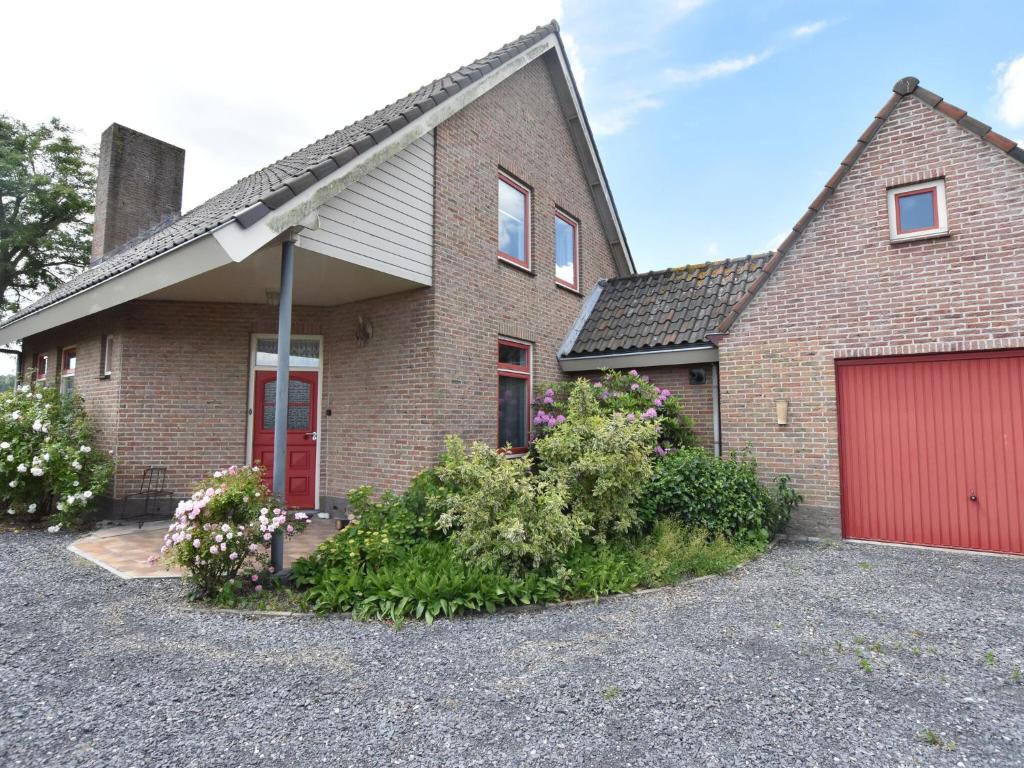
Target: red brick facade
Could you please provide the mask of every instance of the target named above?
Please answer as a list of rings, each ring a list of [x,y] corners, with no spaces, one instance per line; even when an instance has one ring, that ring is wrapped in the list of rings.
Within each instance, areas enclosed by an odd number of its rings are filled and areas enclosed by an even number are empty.
[[[701,445],[710,450],[714,449],[713,396],[712,363],[683,366],[666,366],[637,369],[643,374],[649,376],[651,382],[660,387],[669,389],[673,395],[681,399],[683,413],[693,421],[694,430],[700,441]],[[691,384],[690,372],[692,368],[704,371],[704,384]]]
[[[585,177],[545,64],[538,59],[441,124],[435,131],[434,286],[337,307],[296,307],[292,333],[323,336],[320,426],[320,496],[328,511],[336,507],[349,489],[364,484],[397,489],[435,459],[448,432],[495,445],[497,426],[497,342],[501,335],[532,342],[535,384],[561,377],[554,354],[581,309],[582,295],[555,285],[554,273],[554,213],[557,206],[579,220],[581,286],[617,274]],[[276,309],[266,305],[137,301],[24,340],[24,358],[29,366],[38,351],[49,351],[54,362],[58,345],[78,346],[78,387],[97,422],[101,447],[113,449],[118,466],[113,493],[117,496],[135,489],[146,466],[168,466],[170,487],[182,492],[212,469],[246,461],[252,335],[276,333]],[[497,181],[499,169],[512,173],[532,189],[531,274],[497,261]],[[111,378],[99,378],[100,338],[113,333],[117,349]],[[359,316],[373,322],[373,338],[363,347],[355,335]]]
[[[839,535],[840,514],[834,361],[839,358],[1024,347],[1021,309],[1024,305],[1024,166],[913,96],[901,101],[751,303],[739,317],[720,346],[723,441],[726,449],[752,448],[766,478],[788,473],[806,501],[791,525],[791,532],[819,535]],[[886,189],[891,186],[944,177],[950,235],[911,242],[889,243]],[[775,401],[789,400],[789,426],[776,426]]]
[[[583,297],[555,283],[554,244],[555,209],[559,208],[578,220],[581,258],[579,285],[589,288],[599,279],[617,275],[578,156],[559,106],[547,68],[537,60],[438,127],[436,132],[435,273],[437,361],[445,392],[437,402],[441,431],[491,443],[496,440],[497,339],[501,336],[532,342],[534,383],[562,379],[555,353],[579,314]],[[497,260],[497,177],[501,168],[531,189],[532,219],[531,233],[532,273]]]

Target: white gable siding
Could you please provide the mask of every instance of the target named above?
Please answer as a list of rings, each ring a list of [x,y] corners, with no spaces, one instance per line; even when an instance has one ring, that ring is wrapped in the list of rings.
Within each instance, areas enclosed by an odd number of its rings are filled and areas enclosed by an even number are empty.
[[[434,188],[434,135],[430,132],[350,185],[318,208],[319,229],[304,229],[301,234],[301,246],[336,258],[427,285],[431,284],[432,268]]]

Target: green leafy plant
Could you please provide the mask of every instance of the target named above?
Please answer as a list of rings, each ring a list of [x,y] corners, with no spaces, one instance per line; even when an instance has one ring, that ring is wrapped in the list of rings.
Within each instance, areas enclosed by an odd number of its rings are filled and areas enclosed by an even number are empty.
[[[764,542],[784,526],[801,497],[789,485],[787,478],[780,478],[772,488],[766,488],[759,483],[756,464],[751,458],[735,455],[721,459],[702,449],[688,448],[672,453],[656,463],[653,476],[640,503],[642,514],[648,520],[666,516],[681,520],[689,527],[705,529],[711,534],[735,538],[755,538]]]
[[[227,585],[236,586],[242,574],[246,574],[245,584],[255,591],[262,591],[261,574],[268,570],[269,550],[273,534],[278,530],[288,538],[304,529],[308,516],[300,512],[289,514],[267,490],[259,467],[233,467],[215,472],[200,485],[190,498],[179,503],[161,549],[161,556],[185,571],[194,598],[209,599],[219,594]]]
[[[559,482],[532,474],[528,459],[512,459],[478,442],[467,452],[461,438],[451,436],[436,472],[446,491],[436,502],[441,511],[437,526],[450,537],[456,552],[474,566],[489,571],[513,575],[550,566],[579,540],[583,525],[583,518],[562,513],[567,501],[566,489]]]
[[[632,414],[636,419],[643,415],[657,419],[661,426],[656,451],[661,455],[674,448],[698,445],[698,439],[693,429],[692,420],[683,413],[681,399],[670,391],[650,383],[649,378],[635,370],[628,371],[604,370],[598,380],[590,382],[581,378],[574,382],[562,382],[541,386],[542,392],[534,401],[536,412],[533,423],[538,436],[544,436],[569,417],[570,395],[578,382],[583,382],[593,389],[600,413],[606,416],[614,414]]]
[[[534,447],[542,467],[539,477],[551,487],[563,489],[572,518],[578,521],[588,536],[599,543],[611,536],[625,533],[639,525],[636,503],[653,472],[652,454],[657,440],[659,425],[655,414],[637,417],[630,413],[603,414],[592,386],[582,378],[572,386],[566,408],[566,420],[534,443]]]
[[[0,395],[0,502],[8,515],[25,522],[50,522],[50,531],[83,526],[99,495],[106,491],[114,466],[108,456],[93,448],[93,432],[81,398],[75,395],[65,395],[51,387],[23,385]]]

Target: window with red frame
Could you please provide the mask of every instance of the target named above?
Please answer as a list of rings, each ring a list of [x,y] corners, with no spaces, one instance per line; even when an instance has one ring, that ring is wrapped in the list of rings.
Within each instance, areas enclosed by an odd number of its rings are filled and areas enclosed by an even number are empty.
[[[49,356],[46,354],[38,354],[36,358],[36,377],[38,380],[42,380],[46,378],[48,371],[48,360]]]
[[[498,448],[510,454],[520,454],[528,451],[529,433],[531,378],[531,347],[527,344],[503,340],[498,342]]]
[[[574,290],[578,289],[578,249],[577,226],[576,222],[566,215],[556,211],[555,216],[555,275],[557,283]]]
[[[936,179],[932,181],[901,186],[888,189],[888,201],[890,224],[890,239],[895,241],[942,235],[948,232],[944,179]]]
[[[529,270],[530,266],[529,229],[530,194],[528,189],[504,175],[499,175],[498,184],[498,234],[499,258],[506,261]]]

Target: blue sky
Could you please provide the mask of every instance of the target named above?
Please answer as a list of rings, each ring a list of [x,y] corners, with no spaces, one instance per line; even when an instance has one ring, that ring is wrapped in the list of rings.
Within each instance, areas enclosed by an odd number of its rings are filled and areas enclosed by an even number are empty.
[[[791,228],[888,97],[894,82],[905,74],[917,76],[923,85],[1008,136],[1024,141],[1024,38],[1021,34],[1024,4],[1009,2],[809,2],[797,0],[763,0],[753,3],[706,0],[607,2],[567,0],[559,18],[577,67],[581,68],[585,102],[638,269],[645,270],[743,255],[773,248]]]

